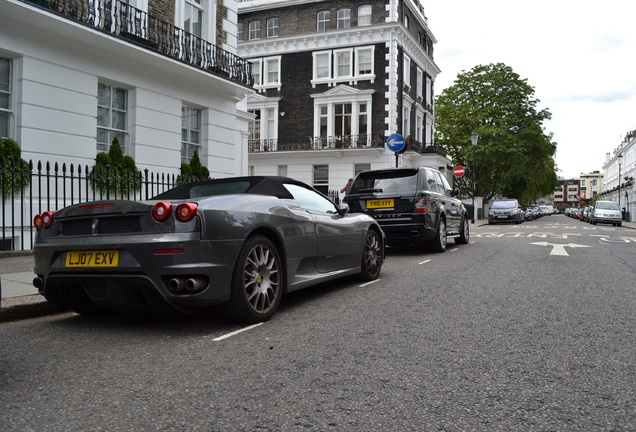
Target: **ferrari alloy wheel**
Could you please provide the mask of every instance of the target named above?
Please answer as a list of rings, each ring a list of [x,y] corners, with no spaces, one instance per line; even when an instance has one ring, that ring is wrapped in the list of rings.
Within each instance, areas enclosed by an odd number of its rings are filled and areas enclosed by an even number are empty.
[[[281,260],[274,244],[264,236],[255,236],[246,241],[239,255],[233,277],[232,290],[230,301],[230,311],[234,317],[241,321],[253,323],[266,321],[271,317],[279,305],[282,293],[284,280]]]
[[[469,225],[468,220],[466,216],[464,216],[461,223],[460,233],[459,237],[455,238],[455,243],[458,244],[468,244],[469,242]]]
[[[441,216],[440,218],[437,231],[435,238],[433,242],[433,251],[441,253],[446,250],[447,242],[447,236],[445,219]]]
[[[369,230],[366,236],[364,246],[361,265],[361,275],[362,279],[369,281],[377,279],[381,271],[383,254],[382,247],[382,242],[377,232],[373,230]]]

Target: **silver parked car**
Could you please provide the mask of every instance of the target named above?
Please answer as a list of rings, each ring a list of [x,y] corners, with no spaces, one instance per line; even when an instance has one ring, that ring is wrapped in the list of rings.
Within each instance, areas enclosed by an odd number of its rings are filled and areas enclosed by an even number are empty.
[[[614,226],[622,226],[622,213],[617,203],[610,201],[597,201],[590,213],[590,219],[592,224],[603,223],[610,223]]]

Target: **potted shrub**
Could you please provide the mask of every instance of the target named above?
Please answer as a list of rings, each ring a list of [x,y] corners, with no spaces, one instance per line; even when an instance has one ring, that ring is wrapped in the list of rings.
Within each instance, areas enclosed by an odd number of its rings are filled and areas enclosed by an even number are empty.
[[[0,155],[2,162],[0,183],[2,186],[2,193],[5,201],[11,199],[12,195],[19,195],[25,191],[30,186],[31,178],[31,171],[29,165],[25,160],[21,159],[21,150],[17,142],[13,140],[0,138]]]
[[[96,162],[89,174],[89,178],[93,188],[101,193],[112,193],[116,196],[121,196],[128,197],[141,190],[141,173],[137,168],[133,158],[123,154],[122,150],[117,137],[114,137],[108,153],[98,153],[96,157]]]

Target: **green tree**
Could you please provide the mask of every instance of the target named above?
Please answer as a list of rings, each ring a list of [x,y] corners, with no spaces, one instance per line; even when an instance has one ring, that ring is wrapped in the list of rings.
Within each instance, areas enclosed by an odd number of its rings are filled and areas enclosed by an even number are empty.
[[[0,184],[2,185],[2,192],[4,201],[10,200],[13,195],[19,195],[30,186],[31,178],[31,173],[29,165],[26,161],[21,158],[21,150],[17,142],[13,140],[0,138],[0,157],[5,158],[2,160]]]
[[[210,178],[210,172],[206,167],[202,165],[200,159],[198,155],[198,151],[195,151],[193,156],[189,164],[181,163],[181,172],[177,179],[177,183],[180,184],[196,181],[206,180]]]
[[[141,190],[141,173],[137,168],[133,158],[123,154],[122,149],[116,136],[114,138],[108,153],[98,153],[96,157],[96,163],[89,175],[90,181],[94,188],[103,194],[108,192],[116,197],[119,196],[129,197],[135,192]]]
[[[516,198],[523,203],[527,203],[541,196],[551,194],[558,185],[555,160],[556,144],[552,140],[552,134],[544,133],[543,122],[551,118],[551,114],[547,109],[537,110],[539,100],[534,98],[534,88],[509,67],[501,63],[486,65],[478,65],[468,72],[462,71],[452,85],[443,91],[436,99],[436,143],[444,146],[454,163],[468,167],[468,179],[472,179],[473,151],[475,155],[475,195],[489,200],[497,196]],[[472,148],[470,136],[474,131],[479,135],[478,143],[475,149]]]

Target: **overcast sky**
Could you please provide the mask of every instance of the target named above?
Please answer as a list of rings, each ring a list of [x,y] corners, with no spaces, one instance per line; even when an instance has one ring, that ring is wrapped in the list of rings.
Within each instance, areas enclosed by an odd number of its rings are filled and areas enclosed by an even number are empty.
[[[608,0],[604,2],[584,0],[537,0],[533,1],[495,0],[422,0],[429,27],[437,40],[434,55],[435,62],[442,71],[437,77],[435,90],[438,95],[453,82],[462,70],[467,71],[480,64],[503,63],[509,66],[535,89],[535,98],[540,100],[539,109],[547,108],[552,114],[552,119],[544,124],[546,132],[552,132],[557,146],[556,162],[560,171],[558,175],[568,178],[576,178],[581,174],[603,169],[607,152],[613,154],[628,131],[636,129],[636,0]]]

